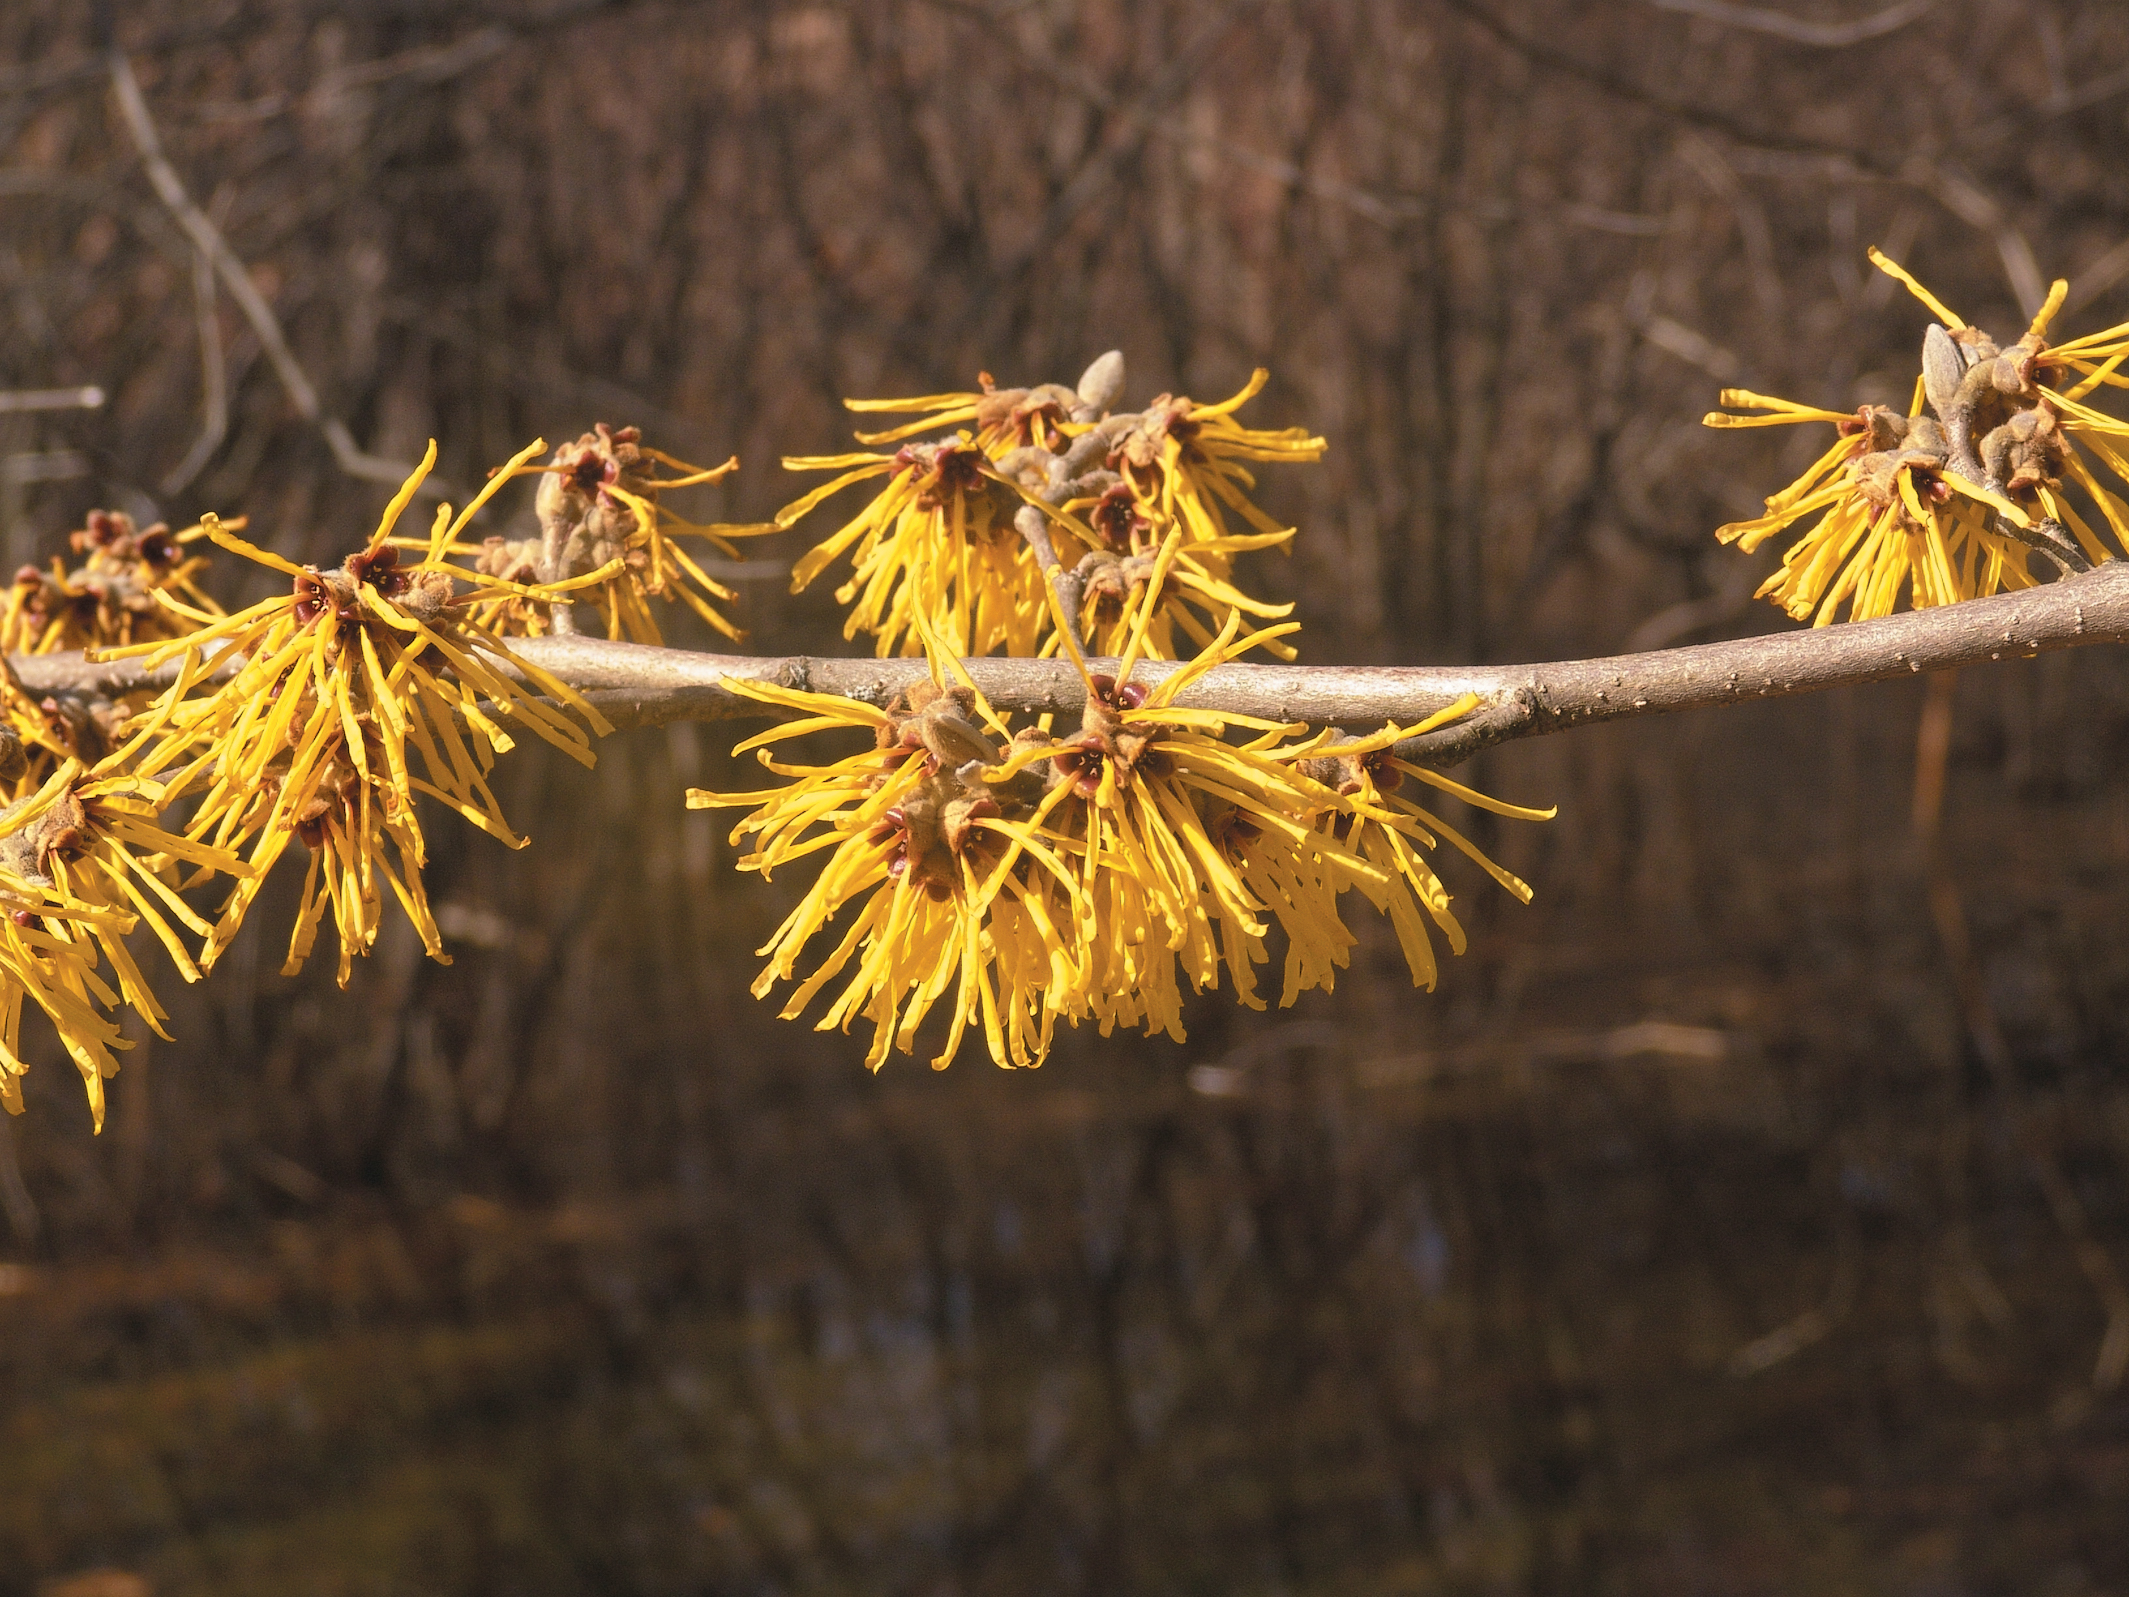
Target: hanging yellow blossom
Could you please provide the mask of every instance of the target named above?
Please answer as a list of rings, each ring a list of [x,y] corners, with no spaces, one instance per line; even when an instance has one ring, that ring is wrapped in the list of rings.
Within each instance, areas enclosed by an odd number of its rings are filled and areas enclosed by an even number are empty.
[[[1402,741],[1456,721],[1479,704],[1476,695],[1467,695],[1427,719],[1407,727],[1388,726],[1363,738],[1338,737],[1285,752],[1302,757],[1304,771],[1339,793],[1346,806],[1327,815],[1324,824],[1376,870],[1355,880],[1364,894],[1391,919],[1415,986],[1433,990],[1438,970],[1426,924],[1431,919],[1458,956],[1466,950],[1466,936],[1450,907],[1451,897],[1425,853],[1444,839],[1474,862],[1521,903],[1529,903],[1533,893],[1525,882],[1498,865],[1461,833],[1407,795],[1408,779],[1427,784],[1478,808],[1519,820],[1551,820],[1557,811],[1516,806],[1484,795],[1436,771],[1399,759],[1393,750]]]
[[[2128,346],[2121,329],[2051,349],[2044,336],[2068,289],[2059,280],[2022,338],[2007,350],[1960,319],[1897,265],[1873,249],[1872,262],[1904,284],[1941,319],[1925,337],[1921,373],[1908,414],[1878,405],[1846,415],[1739,390],[1724,390],[1720,403],[1752,414],[1710,413],[1707,425],[1734,428],[1829,422],[1838,438],[1794,483],[1766,501],[1766,514],[1719,528],[1717,537],[1749,551],[1807,517],[1818,516],[1759,590],[1798,619],[1818,624],[1889,615],[1902,601],[1920,609],[2034,585],[2028,557],[2037,550],[2060,570],[2077,570],[2114,556],[2065,489],[2074,488],[2119,546],[2129,539],[2129,509],[2080,456],[2080,444],[2117,478],[2129,477],[2129,428],[2081,403],[2091,388],[2110,381]],[[2084,380],[2059,391],[2045,380],[2061,371],[2084,373]]]
[[[1093,500],[1054,507],[1037,499],[1032,512],[1050,521],[1049,535],[1060,552],[1083,548],[1069,576],[1078,593],[1078,632],[1088,652],[1115,658],[1128,646],[1140,604],[1152,579],[1171,520],[1158,523],[1146,517],[1120,484]],[[1184,652],[1176,636],[1199,649],[1209,646],[1227,616],[1235,614],[1276,621],[1292,613],[1292,604],[1269,604],[1251,598],[1226,578],[1233,553],[1266,545],[1262,536],[1224,537],[1181,543],[1164,566],[1142,648],[1145,659],[1168,660]],[[1063,633],[1051,624],[1036,652],[1046,657],[1058,653]],[[1266,636],[1261,645],[1282,658],[1293,659],[1296,651],[1275,636]],[[1083,521],[1074,509],[1100,513]]]
[[[920,619],[958,656],[1004,651],[1015,656],[1034,655],[1045,620],[1042,604],[1043,575],[1033,552],[1013,529],[1017,497],[996,480],[981,449],[964,434],[941,443],[906,443],[892,455],[872,453],[786,458],[787,470],[832,470],[839,474],[778,513],[776,525],[789,527],[846,486],[883,477],[884,487],[850,521],[803,556],[792,569],[792,592],[800,592],[836,558],[850,553],[854,572],[835,597],[850,608],[843,636],[874,633],[879,656],[922,653]]]
[[[935,1069],[950,1063],[970,1025],[980,1026],[992,1058],[1001,1066],[1037,1066],[1048,1051],[1054,1017],[1080,975],[1069,945],[1072,890],[1066,869],[1041,837],[1043,798],[1039,781],[992,784],[982,774],[1001,760],[994,719],[970,688],[924,680],[884,711],[835,696],[802,693],[734,679],[733,689],[805,717],[745,741],[735,752],[758,749],[765,768],[793,780],[774,790],[729,795],[690,789],[689,807],[750,806],[732,840],[755,839],[740,867],[770,876],[785,861],[832,849],[811,887],[762,951],[771,960],[753,987],[763,997],[778,980],[794,980],[808,942],[847,909],[854,910],[837,944],[801,982],[781,1013],[793,1019],[855,960],[856,967],[818,1026],[844,1029],[861,1016],[874,1024],[867,1065],[877,1070],[892,1047],[912,1052],[916,1030],[950,991],[952,1017]],[[875,747],[824,766],[785,765],[767,751],[772,744],[836,727],[870,731]]]
[[[1149,689],[1131,681],[1158,604],[1159,584],[1183,538],[1172,531],[1140,600],[1115,678],[1092,674],[1074,654],[1088,691],[1079,730],[1071,736],[1021,739],[999,773],[1006,779],[1039,762],[1049,766],[1052,791],[1068,798],[1049,821],[1060,850],[1075,866],[1079,889],[1078,938],[1087,970],[1067,1019],[1091,1016],[1105,1035],[1119,1024],[1182,1038],[1183,983],[1198,992],[1217,987],[1223,964],[1231,969],[1242,1001],[1256,1005],[1253,968],[1267,930],[1265,902],[1235,867],[1236,809],[1301,857],[1286,873],[1298,880],[1334,881],[1348,852],[1307,825],[1335,796],[1259,750],[1226,743],[1223,734],[1235,726],[1279,736],[1301,729],[1229,713],[1179,708],[1174,699],[1208,671],[1269,640],[1260,634],[1238,638],[1241,616],[1233,611],[1208,649]],[[1313,970],[1342,963],[1343,945],[1322,916],[1303,909],[1285,924],[1289,937],[1305,941],[1300,963]]]
[[[907,1052],[924,1017],[953,994],[942,1067],[979,1022],[998,1064],[1039,1064],[1058,1020],[1182,1035],[1185,992],[1216,989],[1226,969],[1242,1002],[1262,1009],[1255,979],[1275,923],[1287,942],[1282,1004],[1333,982],[1356,940],[1339,915],[1338,896],[1354,887],[1394,918],[1417,981],[1434,980],[1427,934],[1409,923],[1418,902],[1463,946],[1446,894],[1420,851],[1446,836],[1526,900],[1529,892],[1440,820],[1394,792],[1406,770],[1390,751],[1396,741],[1462,715],[1476,700],[1460,701],[1427,722],[1355,742],[1332,733],[1281,744],[1306,728],[1176,703],[1205,673],[1269,639],[1240,636],[1241,615],[1231,611],[1210,647],[1148,688],[1134,681],[1158,605],[1159,587],[1183,540],[1172,530],[1140,595],[1115,676],[1094,673],[1073,649],[1087,694],[1077,731],[1060,736],[1044,721],[1014,733],[916,616],[933,674],[884,710],[836,697],[731,679],[732,689],[801,718],[740,744],[787,783],[755,793],[689,792],[689,805],[747,807],[732,840],[753,842],[741,868],[763,872],[827,850],[819,875],[768,943],[757,996],[783,979],[799,982],[782,1014],[793,1019],[830,983],[850,973],[819,1025],[873,1021],[872,1067],[897,1046]],[[834,729],[870,730],[874,747],[824,765],[782,764],[768,747]],[[1504,814],[1543,818],[1420,771],[1422,779]],[[830,953],[801,975],[810,940],[841,925]]]
[[[157,819],[165,797],[160,783],[123,772],[124,754],[114,754],[94,769],[66,758],[38,788],[0,812],[0,909],[8,917],[0,930],[0,1102],[20,1113],[18,1027],[25,993],[52,1019],[84,1079],[95,1127],[101,1129],[105,1111],[103,1082],[117,1071],[111,1050],[126,1047],[107,1012],[123,1001],[162,1037],[166,1017],[123,939],[144,920],[189,981],[199,975],[170,921],[204,934],[208,926],[177,896],[177,866],[181,860],[203,871],[245,875],[248,867],[229,854],[165,830]],[[98,978],[99,951],[110,960],[118,991]]]
[[[1263,389],[1270,375],[1260,367],[1237,394],[1212,406],[1163,394],[1138,415],[1108,418],[1072,445],[1096,459],[1085,438],[1099,439],[1101,471],[1116,480],[1105,485],[1083,478],[1067,452],[1064,474],[1100,491],[1074,495],[1063,508],[1077,509],[1099,537],[1089,553],[1113,555],[1120,561],[1159,547],[1174,526],[1183,532],[1179,570],[1190,574],[1175,597],[1188,602],[1194,592],[1216,601],[1199,607],[1221,613],[1230,605],[1261,617],[1284,616],[1292,606],[1268,606],[1245,600],[1226,584],[1236,552],[1289,545],[1295,533],[1267,517],[1248,497],[1256,486],[1250,463],[1308,463],[1321,459],[1326,441],[1302,428],[1269,430],[1244,427],[1234,413]],[[1201,648],[1211,641],[1206,629],[1177,604],[1158,618],[1177,621]],[[1155,628],[1155,658],[1175,658],[1173,646]],[[1274,641],[1267,646],[1283,658],[1294,658],[1291,647]],[[1239,517],[1245,531],[1234,528],[1229,515]]]
[[[1091,675],[1081,733],[1047,748],[1022,747],[1008,763],[1048,755],[1084,802],[1052,821],[1083,868],[1082,893],[1092,912],[1082,927],[1092,966],[1087,1008],[1103,1026],[1132,1023],[1180,1037],[1181,977],[1196,991],[1214,987],[1224,962],[1243,1002],[1259,1008],[1252,966],[1266,960],[1267,917],[1280,923],[1287,946],[1282,1006],[1313,987],[1329,990],[1355,939],[1338,915],[1337,896],[1354,887],[1392,917],[1418,985],[1433,986],[1431,947],[1412,907],[1424,903],[1460,953],[1464,943],[1444,889],[1419,851],[1445,837],[1526,902],[1530,891],[1437,817],[1394,793],[1406,772],[1501,814],[1540,820],[1552,814],[1506,805],[1394,758],[1392,745],[1460,717],[1478,702],[1469,696],[1415,727],[1391,727],[1358,742],[1331,732],[1281,745],[1280,739],[1306,729],[1215,711],[1177,708],[1175,698],[1206,673],[1264,639],[1237,639],[1241,618],[1232,613],[1213,645],[1147,692],[1129,681],[1152,621],[1153,603],[1143,599],[1115,681]],[[1224,735],[1236,726],[1258,732],[1255,741],[1236,747]],[[1172,559],[1182,536],[1177,530],[1161,553]]]
[[[530,731],[587,766],[593,762],[586,731],[542,697],[577,710],[600,735],[610,729],[579,694],[518,656],[466,613],[472,606],[515,597],[545,602],[613,575],[603,567],[565,584],[530,587],[452,567],[443,555],[483,502],[545,445],[536,443],[503,468],[456,518],[440,506],[424,560],[403,566],[389,535],[434,460],[435,448],[395,496],[368,546],[331,571],[296,565],[205,523],[214,542],[291,578],[291,591],[226,618],[195,617],[201,629],[177,643],[112,652],[145,655],[151,667],[182,656],[181,677],[157,702],[128,746],[143,777],[177,766],[167,797],[204,785],[188,834],[224,851],[248,847],[248,869],[208,937],[200,964],[208,969],[235,934],[267,873],[293,838],[308,845],[310,868],[285,970],[300,968],[327,907],[340,937],[339,981],[347,983],[351,959],[375,942],[384,886],[399,900],[433,958],[446,958],[418,874],[426,859],[414,796],[426,793],[514,848],[524,845],[507,826],[487,779],[496,756],[514,746],[503,720]],[[222,664],[243,660],[226,680],[193,697]],[[385,854],[388,840],[399,857],[397,871]]]
[[[182,860],[202,872],[248,877],[251,868],[233,854],[167,831],[158,822],[166,797],[160,782],[124,773],[119,753],[92,770],[69,758],[34,792],[0,813],[0,878],[46,894],[48,905],[22,914],[47,917],[47,931],[63,941],[91,935],[111,962],[121,998],[164,1040],[166,1017],[123,940],[138,922],[145,922],[188,981],[201,975],[171,924],[172,919],[201,936],[211,929],[177,894],[177,864]],[[101,1126],[101,1076],[89,1080],[92,1111]]]
[[[17,1115],[24,1111],[21,1080],[28,1069],[20,1048],[20,1026],[25,997],[47,1015],[84,1080],[95,1128],[101,1131],[105,1110],[104,1082],[118,1072],[113,1052],[129,1047],[109,1013],[121,1000],[97,974],[96,941],[120,938],[133,926],[133,917],[58,902],[49,890],[18,879],[0,867],[0,1106]]]

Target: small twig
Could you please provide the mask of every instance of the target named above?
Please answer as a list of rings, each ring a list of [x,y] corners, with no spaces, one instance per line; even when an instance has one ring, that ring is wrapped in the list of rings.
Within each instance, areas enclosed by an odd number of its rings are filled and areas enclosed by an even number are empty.
[[[1923,711],[1918,725],[1915,770],[1911,808],[1911,826],[1919,847],[1927,854],[1935,847],[1940,827],[1948,771],[1957,680],[1957,671],[1941,671],[1930,675]]]
[[[2060,523],[2049,517],[2022,527],[1992,510],[1990,517],[1991,530],[2018,540],[2039,552],[2065,574],[2078,575],[2095,569],[2078,545],[2069,537]]]
[[[1034,554],[1046,580],[1057,594],[1060,611],[1075,650],[1084,656],[1085,650],[1080,617],[1083,583],[1076,571],[1065,568],[1056,552],[1048,528],[1048,518],[1034,505],[1023,505],[1015,516],[1015,528]]]
[[[1744,614],[1752,605],[1754,592],[1764,573],[1754,562],[1732,558],[1719,590],[1704,597],[1682,601],[1654,613],[1636,627],[1626,640],[1627,651],[1637,653],[1658,650],[1680,643],[1693,633],[1717,626]]]
[[[16,390],[0,391],[0,413],[32,412],[69,409],[97,409],[105,403],[106,395],[101,387],[91,385],[82,387],[40,390]]]
[[[1445,5],[1530,64],[1577,79],[1609,95],[1685,123],[1721,133],[1740,146],[1765,152],[1822,156],[1856,172],[1885,177],[1894,175],[1872,151],[1784,130],[1754,127],[1723,109],[1697,102],[1659,87],[1647,86],[1606,68],[1577,58],[1574,54],[1506,22],[1486,0],[1442,0]]]
[[[1532,732],[1538,709],[1533,695],[1520,690],[1503,701],[1489,705],[1435,731],[1404,740],[1394,747],[1394,755],[1410,763],[1435,768],[1448,768],[1465,762],[1484,749]]]
[[[935,7],[984,25],[987,37],[1011,50],[1025,64],[1090,105],[1165,142],[1221,160],[1348,211],[1391,231],[1446,211],[1493,221],[1552,221],[1628,237],[1658,237],[1672,225],[1667,217],[1622,212],[1579,202],[1531,203],[1457,199],[1435,194],[1402,194],[1373,190],[1322,175],[1303,165],[1204,130],[1179,114],[1155,115],[1124,99],[1090,71],[1030,44],[1018,29],[996,28],[996,12],[975,0],[929,0]]]
[[[1701,17],[1711,21],[1823,49],[1843,48],[1891,33],[1933,10],[1937,0],[1902,0],[1870,16],[1844,23],[1825,23],[1802,20],[1766,7],[1731,3],[1727,0],[1648,0],[1658,9]]]
[[[2129,274],[2129,239],[2113,246],[2075,274],[2058,317],[2063,318],[2098,299]]]
[[[2048,286],[2028,241],[2021,230],[2011,223],[2003,203],[1966,175],[1943,162],[1923,159],[1910,163],[1902,174],[1968,225],[1989,235],[1997,249],[2007,280],[2025,315],[2037,313],[2045,298]]]
[[[568,556],[569,528],[567,523],[554,518],[542,518],[539,569],[540,582],[551,584],[562,582],[575,575]],[[575,617],[573,600],[557,600],[549,604],[549,622],[555,636],[573,638],[580,635]]]
[[[1050,203],[1033,233],[1007,260],[989,273],[992,282],[1008,282],[1047,256],[1080,215],[1099,201],[1120,170],[1124,170],[1156,130],[1158,112],[1214,58],[1240,23],[1267,5],[1270,0],[1231,0],[1177,48],[1138,95],[1128,103],[1107,106],[1122,134],[1090,152]]]
[[[354,476],[397,484],[411,474],[413,466],[361,451],[343,422],[325,412],[313,383],[290,349],[280,325],[242,263],[210,219],[194,204],[161,148],[160,139],[126,54],[114,49],[109,58],[109,73],[124,121],[158,197],[216,271],[259,340],[298,413],[321,430],[342,470]],[[442,491],[433,477],[425,486]]]
[[[176,494],[193,481],[218,449],[226,435],[228,418],[226,371],[217,313],[214,262],[208,251],[194,249],[193,289],[202,365],[203,428],[184,458],[161,482],[164,494]]]

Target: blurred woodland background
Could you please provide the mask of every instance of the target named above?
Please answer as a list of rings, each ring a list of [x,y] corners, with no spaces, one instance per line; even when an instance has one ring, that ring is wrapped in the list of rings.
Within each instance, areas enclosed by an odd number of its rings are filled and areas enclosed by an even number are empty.
[[[100,1140],[54,1046],[0,1148],[0,1593],[200,1593],[2042,1593],[2129,1592],[2129,941],[2129,661],[2091,651],[1740,711],[1582,732],[1488,754],[1478,780],[1559,820],[1475,828],[1539,893],[1530,909],[1452,872],[1474,949],[1415,995],[1381,926],[1338,991],[1262,1017],[1203,999],[1187,1044],[1070,1034],[1042,1072],[861,1070],[862,1042],[779,1023],[745,991],[793,885],[736,878],[720,817],[681,809],[683,785],[754,785],[717,727],[617,736],[588,775],[531,747],[505,762],[501,798],[535,843],[524,855],[439,824],[431,885],[456,963],[431,965],[396,914],[350,987],[274,975],[296,879],[200,989],[156,963],[177,1038],[129,1054]],[[14,1],[0,21],[0,390],[104,389],[101,409],[0,410],[0,533],[9,563],[46,558],[95,505],[178,522],[217,509],[290,557],[332,562],[371,527],[388,490],[359,456],[411,462],[432,434],[458,493],[527,440],[631,422],[676,455],[745,465],[694,512],[752,520],[796,495],[777,456],[836,449],[853,428],[838,399],[1074,377],[1101,350],[1127,352],[1131,393],[1225,397],[1261,362],[1275,379],[1249,417],[1327,434],[1323,466],[1265,475],[1264,502],[1302,529],[1292,557],[1253,556],[1253,589],[1298,601],[1306,661],[1555,659],[1787,625],[1746,596],[1770,564],[1711,541],[1817,451],[1814,439],[1697,425],[1728,382],[1841,408],[1908,399],[1925,315],[1863,259],[1879,243],[1977,323],[2014,332],[2052,275],[2072,278],[2071,331],[2129,318],[2129,13],[2107,0],[721,0]],[[114,98],[104,37],[126,51],[171,164],[287,334],[281,363],[157,192]],[[783,591],[802,533],[750,548],[740,614],[761,651],[842,650],[830,590]]]

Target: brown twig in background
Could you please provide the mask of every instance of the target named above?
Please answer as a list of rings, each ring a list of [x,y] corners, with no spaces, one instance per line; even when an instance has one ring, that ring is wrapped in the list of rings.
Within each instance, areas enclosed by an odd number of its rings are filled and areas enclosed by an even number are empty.
[[[106,396],[102,387],[91,385],[74,388],[0,391],[0,413],[13,413],[71,409],[97,409],[104,404]]]
[[[1839,49],[1884,36],[1918,19],[1934,8],[1938,0],[1901,0],[1870,16],[1844,23],[1814,22],[1795,18],[1767,7],[1731,3],[1727,0],[1648,0],[1656,8],[1684,14],[1818,48]]]
[[[1143,134],[1257,174],[1392,229],[1448,211],[1496,221],[1519,219],[1551,221],[1627,237],[1658,237],[1669,224],[1668,219],[1571,201],[1542,202],[1466,201],[1433,194],[1401,193],[1369,188],[1317,172],[1304,165],[1192,125],[1170,112],[1156,114],[1147,107],[1167,102],[1160,94],[1128,103],[1093,74],[1000,25],[1005,19],[990,7],[972,0],[930,0],[938,9],[982,24],[987,38],[1003,43],[1020,61],[1044,77]]]
[[[2105,1314],[2106,1326],[2091,1378],[2095,1390],[2112,1392],[2129,1372],[2129,1283],[2093,1231],[2086,1208],[2036,1117],[2028,1109],[2013,1050],[2005,1036],[1969,926],[1957,865],[1942,846],[1941,824],[1952,739],[1957,672],[1943,671],[1932,675],[1918,731],[1912,826],[1925,880],[1932,924],[1947,961],[1949,977],[1969,1043],[1987,1071],[2011,1136]]]
[[[412,465],[365,453],[358,447],[343,421],[325,412],[314,384],[288,345],[278,321],[242,263],[210,220],[191,199],[176,171],[163,154],[158,134],[126,54],[113,50],[109,63],[110,76],[125,125],[159,198],[213,267],[248,321],[300,415],[320,428],[342,470],[353,476],[398,484],[412,472]],[[433,478],[426,485],[433,492],[443,491]]]
[[[216,281],[213,257],[206,250],[194,248],[193,290],[201,357],[203,416],[201,430],[183,460],[161,481],[164,494],[176,494],[194,479],[226,438],[228,418],[226,368],[216,310]]]

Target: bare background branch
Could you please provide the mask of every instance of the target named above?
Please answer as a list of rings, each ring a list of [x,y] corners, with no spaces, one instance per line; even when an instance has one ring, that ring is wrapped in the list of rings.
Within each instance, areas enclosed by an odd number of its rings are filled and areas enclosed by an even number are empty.
[[[1754,31],[1787,41],[1827,49],[1841,49],[1889,34],[1927,15],[1938,0],[1903,0],[1849,22],[1816,22],[1797,18],[1770,7],[1736,4],[1723,0],[1646,0],[1659,9],[1708,19],[1720,24]]]

